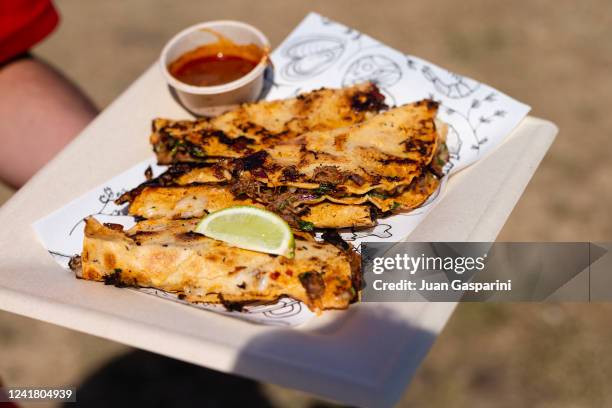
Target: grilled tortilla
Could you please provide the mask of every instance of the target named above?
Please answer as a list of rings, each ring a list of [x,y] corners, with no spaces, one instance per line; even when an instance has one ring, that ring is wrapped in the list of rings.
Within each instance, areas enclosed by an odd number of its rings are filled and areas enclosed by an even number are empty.
[[[182,163],[171,166],[168,172],[157,179],[145,183],[138,188],[148,185],[185,185],[203,183],[222,183],[230,181],[238,174],[253,178],[271,187],[282,186],[311,189],[332,189],[348,194],[362,195],[372,191],[392,191],[399,186],[411,184],[412,179],[421,174],[423,168],[429,166],[440,147],[445,147],[446,125],[435,120],[438,103],[426,100],[393,109],[378,115],[363,123],[345,128],[311,132],[285,140],[258,152],[231,160],[222,160],[215,164],[205,166]],[[118,203],[128,202],[139,192],[135,189],[119,199]]]
[[[394,193],[372,191],[365,195],[348,195],[342,196],[328,195],[302,194],[303,200],[301,204],[312,206],[323,202],[327,202],[339,204],[347,206],[356,206],[362,204],[373,204],[380,212],[385,214],[391,211],[407,211],[415,209],[425,202],[440,186],[440,179],[430,171],[425,171],[422,175],[414,179],[410,185],[401,187]]]
[[[250,205],[268,209],[283,215],[291,211],[296,215],[295,220],[290,217],[284,217],[294,226],[299,228],[299,220],[312,223],[315,228],[343,228],[372,226],[375,222],[374,213],[368,204],[372,204],[383,213],[390,211],[407,211],[420,206],[439,187],[440,181],[435,175],[428,171],[412,182],[410,186],[393,195],[375,192],[360,196],[348,196],[318,195],[299,190],[292,193],[280,194],[272,190],[264,194],[265,187],[259,188],[259,193],[249,197],[238,198],[229,186],[211,185],[201,185],[166,187],[148,186],[141,190],[130,204],[128,211],[130,215],[143,219],[156,219],[160,218],[183,219],[202,217],[211,212],[236,205]]]
[[[322,89],[301,95],[295,98],[275,101],[263,101],[243,105],[237,109],[211,119],[173,121],[166,119],[154,119],[152,126],[153,130],[150,140],[160,164],[167,164],[179,162],[215,162],[220,159],[241,157],[309,131],[333,129],[362,122],[385,108],[384,97],[373,83],[365,83],[351,87],[339,89]]]
[[[390,212],[408,211],[418,207],[429,198],[439,186],[443,167],[448,160],[448,151],[442,142],[432,163],[416,178],[407,186],[401,186],[392,192],[373,190],[364,195],[352,195],[334,191],[318,191],[291,188],[271,189],[256,180],[240,180],[236,183],[212,184],[192,184],[185,186],[173,184],[180,178],[182,173],[171,170],[125,194],[117,201],[130,202],[128,213],[140,219],[156,219],[160,218],[181,219],[204,216],[208,213],[236,205],[250,205],[268,209],[279,214],[293,226],[299,228],[301,222],[311,223],[314,228],[334,228],[365,227],[374,225],[376,217],[380,214],[386,215]],[[376,212],[371,206],[377,207]]]
[[[218,161],[214,166],[196,168],[188,170],[175,179],[178,184],[188,184],[202,182],[226,182],[235,174],[245,175],[274,188],[283,186],[307,189],[333,189],[347,194],[362,195],[372,190],[392,191],[398,187],[409,185],[431,162],[439,147],[444,143],[447,125],[435,120],[438,104],[430,99],[388,110],[354,126],[309,132],[296,137],[288,138],[262,150],[235,159]]]
[[[283,296],[288,296],[303,302],[312,310],[317,312],[326,309],[344,309],[355,300],[360,286],[359,257],[354,251],[341,249],[329,243],[320,243],[305,235],[296,235],[296,251],[293,259],[240,249],[193,232],[197,221],[190,220],[172,221],[142,221],[126,232],[117,224],[102,224],[90,216],[86,221],[84,243],[80,269],[76,274],[84,279],[101,281],[119,286],[151,287],[178,294],[191,302],[242,304],[255,301],[273,301]]]
[[[339,90],[319,90],[293,99],[244,105],[235,111],[214,118],[191,121],[154,120],[151,141],[160,164],[172,164],[165,173],[153,180],[148,170],[148,181],[118,198],[117,203],[130,203],[129,213],[141,221],[125,232],[120,225],[100,223],[91,217],[86,220],[85,235],[79,277],[121,286],[151,287],[174,293],[191,302],[223,303],[227,306],[263,301],[274,301],[285,295],[301,301],[314,311],[346,308],[356,297],[361,285],[359,258],[335,232],[328,230],[321,236],[329,242],[316,242],[310,234],[295,232],[296,250],[293,259],[240,249],[193,232],[200,217],[210,212],[237,205],[253,205],[276,212],[297,229],[361,227],[374,225],[376,217],[395,211],[406,211],[419,206],[438,188],[443,167],[448,160],[445,138],[446,126],[436,121],[438,103],[426,100],[385,111],[384,98],[373,84],[365,84]]]
[[[164,218],[177,219],[200,218],[209,213],[233,206],[244,205],[256,206],[262,208],[269,208],[268,204],[273,203],[258,202],[249,198],[237,198],[227,186],[207,185],[197,185],[184,187],[145,187],[130,204],[128,213],[133,216],[145,219],[155,219]],[[317,203],[313,205],[295,210],[297,218],[286,219],[295,227],[299,227],[298,218],[302,221],[312,223],[315,228],[323,228],[367,227],[374,225],[372,213],[367,205],[346,205],[330,203]]]
[[[258,179],[267,183],[269,187],[286,186],[314,189],[327,185],[333,185],[335,189],[353,194],[364,194],[374,189],[391,190],[401,185],[408,185],[430,162],[436,150],[439,138],[434,121],[438,104],[431,101],[422,101],[417,103],[395,108],[382,113],[363,123],[346,128],[306,133],[299,137],[276,145],[264,152],[265,156],[261,167],[249,171]]]
[[[185,185],[212,183],[225,183],[232,180],[232,170],[245,166],[246,161],[239,159],[234,161],[221,160],[215,164],[199,164],[181,163],[172,165],[168,173],[164,175],[163,180],[156,180],[146,184],[163,185]],[[318,179],[329,182],[341,180],[351,175],[348,171],[343,173],[333,164],[326,167],[316,169]],[[446,142],[447,125],[435,119],[436,135],[437,138],[433,147],[438,149],[442,148],[446,149],[445,140]],[[282,174],[281,181],[288,181],[287,185],[293,186],[292,179],[298,179],[297,168],[291,167],[281,169]],[[254,163],[258,160],[263,163],[264,158],[262,154],[247,156],[248,157],[255,158]],[[428,154],[422,157],[424,162],[431,161],[431,156]],[[441,162],[442,168],[448,160],[448,156],[441,158]],[[306,188],[312,188],[321,184],[306,185]],[[440,175],[443,173],[440,168],[436,173]],[[355,176],[353,176],[359,184],[360,180]],[[252,164],[247,163],[247,166],[256,167]],[[298,184],[299,186],[304,187],[304,184]],[[406,160],[405,163],[413,164]],[[387,161],[392,162],[393,158]],[[449,153],[445,149],[444,153]],[[401,162],[401,160],[396,160],[396,162]]]

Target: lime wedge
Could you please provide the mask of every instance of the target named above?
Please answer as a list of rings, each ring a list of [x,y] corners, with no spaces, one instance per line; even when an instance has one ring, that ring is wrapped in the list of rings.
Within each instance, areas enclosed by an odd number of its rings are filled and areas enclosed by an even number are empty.
[[[288,224],[279,216],[269,211],[250,206],[234,206],[214,212],[203,218],[196,228],[195,232],[226,242],[233,246],[254,251],[280,255],[290,258],[294,256],[295,244],[293,234]]]

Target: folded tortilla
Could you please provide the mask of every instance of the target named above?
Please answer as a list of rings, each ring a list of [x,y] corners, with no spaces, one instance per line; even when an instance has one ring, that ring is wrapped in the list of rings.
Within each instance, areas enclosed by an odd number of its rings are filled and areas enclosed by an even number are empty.
[[[146,219],[155,219],[164,218],[177,219],[200,218],[209,213],[233,206],[248,205],[267,209],[267,203],[258,202],[249,198],[238,198],[233,194],[228,186],[208,185],[196,185],[183,187],[146,187],[134,198],[129,207],[128,213],[133,216]],[[312,223],[315,228],[323,228],[368,227],[374,225],[374,220],[369,205],[346,205],[331,203],[317,203],[301,210],[299,218],[303,221]]]
[[[429,100],[425,100],[392,109],[377,115],[363,122],[348,127],[308,132],[296,137],[288,138],[257,152],[230,160],[220,160],[213,166],[194,168],[187,171],[175,179],[177,184],[188,184],[204,182],[226,182],[235,174],[250,177],[272,188],[289,187],[308,189],[328,189],[353,195],[363,195],[373,190],[382,191],[392,191],[401,186],[407,186],[430,164],[440,146],[444,145],[447,129],[446,125],[435,119],[438,103]]]
[[[187,120],[176,121],[165,119],[154,119],[152,126],[153,130],[150,140],[160,164],[167,164],[179,162],[215,162],[221,159],[241,157],[271,146],[284,140],[292,139],[298,135],[309,131],[333,129],[362,122],[387,107],[384,103],[385,98],[373,83],[364,83],[352,87],[337,89],[322,89],[300,95],[294,98],[245,104],[237,109],[211,119]]]
[[[303,302],[312,310],[317,312],[326,309],[343,309],[356,299],[361,280],[358,255],[352,250],[344,250],[325,242],[318,242],[306,235],[295,235],[295,257],[291,259],[237,248],[193,232],[197,220],[161,221],[142,221],[126,232],[118,224],[102,224],[90,216],[86,222],[81,264],[77,271],[77,276],[120,286],[150,287],[174,293],[191,302],[222,303],[229,307],[255,301],[273,301],[283,296],[288,296]]]
[[[292,140],[280,143],[265,151],[266,157],[261,167],[250,171],[259,180],[267,183],[269,187],[287,186],[312,189],[317,189],[323,186],[332,186],[336,190],[343,191],[353,194],[364,194],[374,189],[391,190],[401,185],[408,185],[430,162],[436,150],[439,138],[434,121],[438,104],[431,101],[422,101],[386,111],[363,123],[349,127],[325,131],[310,132]]]
[[[440,186],[440,179],[430,171],[427,170],[420,176],[414,179],[409,186],[403,186],[393,193],[372,191],[364,195],[354,195],[338,196],[328,195],[312,196],[312,198],[305,199],[302,204],[313,206],[323,202],[328,202],[350,206],[354,206],[368,203],[374,205],[380,212],[385,213],[392,211],[399,212],[412,210],[423,204]]]

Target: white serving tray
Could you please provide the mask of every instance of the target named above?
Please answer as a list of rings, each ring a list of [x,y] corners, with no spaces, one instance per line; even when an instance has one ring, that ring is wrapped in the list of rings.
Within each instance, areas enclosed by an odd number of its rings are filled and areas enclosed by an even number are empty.
[[[16,313],[215,369],[299,389],[342,402],[362,406],[387,406],[396,402],[454,309],[452,303],[357,304],[347,311],[327,312],[297,329],[257,325],[188,307],[134,291],[78,280],[57,265],[37,240],[31,223],[151,155],[147,136],[151,118],[158,116],[179,118],[189,116],[172,100],[156,66],[149,69],[75,140],[0,209],[0,309]],[[487,241],[494,240],[557,133],[557,129],[552,123],[527,116],[503,144],[475,164],[450,179],[445,197],[408,239],[419,241]]]

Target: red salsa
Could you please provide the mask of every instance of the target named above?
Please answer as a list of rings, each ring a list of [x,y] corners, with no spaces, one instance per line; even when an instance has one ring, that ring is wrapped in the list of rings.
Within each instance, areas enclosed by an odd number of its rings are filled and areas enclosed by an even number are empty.
[[[201,46],[184,54],[168,65],[168,69],[172,76],[184,83],[196,86],[215,86],[234,81],[244,76],[254,69],[266,56],[266,52],[254,44],[242,45],[235,44],[230,40],[216,33],[212,32],[218,38],[217,42]]]
[[[172,70],[171,74],[180,81],[190,85],[201,86],[212,86],[224,84],[238,79],[249,73],[258,63],[237,56],[227,55],[221,53],[211,56],[206,56],[189,60]]]

